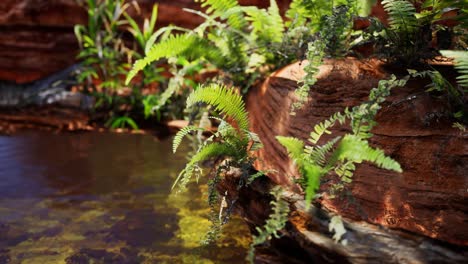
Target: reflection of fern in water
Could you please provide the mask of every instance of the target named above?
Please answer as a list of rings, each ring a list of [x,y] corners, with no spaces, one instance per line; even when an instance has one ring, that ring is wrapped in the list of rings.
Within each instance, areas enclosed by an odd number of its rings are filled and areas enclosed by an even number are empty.
[[[341,182],[337,184],[341,187],[346,183],[350,182],[355,168],[355,164],[365,161],[373,163],[379,167],[400,172],[402,171],[400,165],[392,159],[386,156],[382,150],[373,148],[369,146],[368,139],[373,135],[369,132],[377,123],[373,120],[385,99],[389,95],[392,88],[404,86],[409,78],[407,77],[399,80],[394,76],[388,80],[381,80],[377,88],[372,89],[369,97],[369,101],[353,108],[352,110],[345,109],[344,113],[337,113],[333,115],[327,120],[315,126],[313,131],[310,135],[309,142],[313,143],[313,146],[305,146],[304,142],[296,138],[278,136],[277,139],[287,150],[299,169],[302,176],[300,182],[305,191],[305,198],[308,206],[320,185],[320,179],[325,175],[333,171],[340,177]],[[336,137],[328,141],[322,145],[316,145],[324,134],[331,134],[330,128],[334,126],[337,122],[343,125],[349,120],[352,132],[346,134],[342,137]]]

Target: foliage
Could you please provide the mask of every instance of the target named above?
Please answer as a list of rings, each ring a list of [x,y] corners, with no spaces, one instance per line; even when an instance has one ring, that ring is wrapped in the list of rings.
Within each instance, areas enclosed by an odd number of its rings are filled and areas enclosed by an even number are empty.
[[[127,116],[119,116],[121,117],[116,116],[118,117],[113,117],[107,121],[106,126],[110,127],[112,129],[122,128],[129,127],[135,130],[138,130],[139,128],[135,121],[131,118]]]
[[[454,30],[443,23],[447,11],[454,10],[458,10],[458,14],[450,19],[456,20],[460,23],[459,27],[466,28],[468,15],[464,1],[450,1],[428,0],[424,1],[419,11],[415,7],[412,2],[405,0],[386,0],[382,2],[384,8],[389,15],[389,26],[387,27],[382,23],[375,19],[371,20],[372,24],[364,35],[365,42],[373,42],[377,53],[386,58],[393,63],[400,63],[404,65],[413,65],[422,63],[426,59],[431,59],[438,55],[437,50],[430,46],[433,36],[437,36],[437,42],[442,43],[447,42],[448,37],[448,46],[451,45],[451,37]],[[447,34],[438,34],[446,31]],[[439,39],[442,35],[444,39]],[[443,45],[447,46],[447,44],[438,44]]]
[[[130,61],[126,60],[130,51],[125,45],[118,27],[126,23],[122,16],[129,5],[124,3],[124,0],[115,1],[107,0],[87,0],[88,20],[88,26],[78,25],[75,26],[75,34],[82,49],[77,58],[83,60],[83,65],[87,67],[80,75],[80,81],[88,80],[91,84],[91,79],[98,79],[102,80],[102,88],[109,88],[113,89],[120,88],[119,76],[124,75],[129,65]]]
[[[308,64],[304,69],[306,74],[303,79],[299,81],[300,87],[296,89],[295,94],[297,101],[293,103],[290,114],[295,115],[297,110],[303,107],[307,100],[310,89],[317,81],[315,77],[319,70],[319,66],[322,64],[323,58],[327,56],[332,57],[340,57],[346,55],[351,45],[352,38],[351,37],[353,18],[356,14],[357,7],[356,2],[351,0],[345,1],[339,1],[337,6],[335,3],[328,1],[318,9],[311,11],[305,11],[313,9],[307,9],[316,6],[320,1],[309,1],[304,0],[300,1],[293,1],[289,16],[295,15],[297,17],[310,18],[311,22],[308,26],[316,25],[318,31],[312,41],[309,42],[306,57]],[[314,22],[320,21],[314,24]]]
[[[253,133],[248,131],[249,123],[244,104],[240,95],[236,94],[234,90],[218,84],[211,84],[206,86],[201,86],[189,95],[187,99],[187,107],[193,106],[199,103],[205,103],[212,106],[216,110],[231,120],[235,122],[236,127],[230,124],[223,119],[219,119],[221,122],[218,128],[217,132],[201,143],[197,151],[191,158],[184,169],[180,173],[174,185],[179,184],[180,188],[184,188],[187,182],[194,176],[200,175],[201,171],[200,163],[207,160],[222,157],[232,158],[229,164],[249,172],[252,168],[253,158],[250,157],[249,152],[259,148],[261,144],[257,136]],[[178,132],[173,141],[173,151],[175,152],[184,137],[193,131],[205,131],[206,129],[201,127],[189,126]]]
[[[350,182],[355,168],[355,164],[365,161],[373,163],[378,167],[399,172],[403,171],[398,163],[385,155],[383,151],[369,146],[368,139],[373,135],[369,132],[377,123],[373,120],[385,99],[389,94],[392,88],[402,86],[406,84],[408,77],[399,80],[393,76],[388,80],[380,80],[378,87],[372,89],[369,96],[369,101],[357,106],[353,107],[352,110],[345,109],[344,113],[336,113],[323,122],[316,125],[310,135],[309,142],[314,145],[306,146],[301,140],[291,137],[278,136],[277,139],[287,150],[292,159],[294,160],[302,176],[300,181],[305,191],[305,198],[308,205],[309,205],[320,185],[320,179],[333,171],[339,176],[341,180],[340,185]],[[342,136],[335,137],[321,145],[317,145],[319,141],[324,134],[331,134],[330,128],[334,126],[337,122],[343,125],[347,123],[348,120],[351,127],[351,131]]]
[[[249,253],[248,251],[247,259],[250,263],[254,262],[255,247],[263,244],[267,241],[274,237],[279,238],[278,232],[285,227],[289,212],[289,206],[287,202],[283,200],[281,196],[283,191],[279,186],[274,187],[270,193],[274,199],[270,203],[272,207],[272,211],[264,226],[261,228],[257,227],[256,229],[258,233],[257,235],[253,235],[253,240],[250,246]]]
[[[240,6],[236,0],[223,0],[219,1],[201,0],[201,6],[207,9],[205,13],[193,10],[185,10],[201,16],[206,20],[193,30],[176,28],[181,33],[163,38],[148,51],[145,57],[136,62],[127,77],[127,84],[140,71],[145,69],[148,64],[165,58],[173,67],[177,67],[175,57],[179,60],[184,57],[188,62],[202,65],[206,68],[218,70],[223,83],[241,87],[246,91],[255,81],[274,69],[292,61],[298,57],[306,41],[311,36],[311,31],[305,27],[291,26],[286,30],[285,23],[280,15],[276,1],[270,0],[270,6],[266,9],[261,9],[255,6]],[[185,78],[187,73],[179,74],[179,78]],[[167,32],[171,32],[173,28],[168,28]]]
[[[143,72],[140,84],[132,83],[127,86],[123,83],[123,79],[134,60],[142,58],[145,47],[154,44],[156,34],[157,5],[153,6],[150,19],[145,19],[142,31],[135,20],[128,15],[127,11],[130,7],[139,12],[139,5],[135,2],[126,3],[122,0],[117,1],[103,0],[87,0],[86,5],[88,12],[88,25],[75,25],[75,34],[80,44],[81,50],[77,58],[82,60],[85,69],[81,73],[78,80],[84,84],[85,91],[91,91],[92,95],[96,97],[96,108],[110,112],[110,120],[116,120],[119,125],[126,124],[133,127],[128,121],[120,122],[119,116],[128,116],[150,118],[156,114],[157,119],[161,119],[161,111],[153,109],[159,98],[158,94],[142,95],[141,89],[150,85],[155,82],[162,84],[163,78],[159,72],[163,71],[155,65],[146,68]],[[135,42],[128,45],[129,41],[125,40],[123,35],[127,30],[135,37]],[[129,89],[130,93],[123,96],[116,94]],[[164,90],[162,85],[159,85],[160,90]],[[106,124],[114,123],[111,121]]]
[[[262,147],[261,143],[258,136],[248,130],[249,123],[244,104],[240,95],[235,92],[235,90],[219,84],[211,84],[206,86],[201,86],[190,94],[187,99],[187,107],[198,105],[204,103],[211,106],[218,112],[224,116],[224,118],[212,118],[220,122],[216,133],[212,133],[212,135],[200,143],[199,146],[177,178],[173,186],[177,185],[183,189],[193,176],[199,177],[202,172],[201,163],[205,161],[222,158],[226,159],[222,164],[218,164],[216,171],[213,177],[209,182],[209,186],[208,201],[211,208],[210,218],[212,225],[203,243],[210,243],[218,237],[222,225],[227,222],[230,212],[230,208],[224,212],[225,216],[223,220],[223,209],[227,207],[224,196],[218,213],[215,207],[219,200],[215,185],[219,182],[223,174],[234,168],[239,169],[241,173],[241,178],[240,187],[251,183],[251,178],[256,178],[263,173],[254,173],[253,166],[254,158],[250,155],[250,151],[256,150]],[[195,131],[202,132],[209,132],[200,121],[198,126],[190,125],[180,130],[176,135],[173,141],[173,151],[176,152],[184,137]],[[233,124],[228,123],[226,119],[232,120]]]
[[[297,101],[292,104],[291,110],[291,114],[295,115],[297,110],[303,107],[306,102],[307,102],[310,89],[317,81],[316,75],[319,71],[319,67],[322,63],[324,55],[324,47],[323,42],[317,40],[308,44],[308,48],[307,57],[308,65],[304,67],[305,75],[299,82],[300,86],[295,90],[295,94]]]
[[[296,23],[304,25],[307,24],[311,28],[313,32],[319,32],[323,26],[323,18],[331,15],[337,10],[332,10],[336,7],[345,6],[352,9],[352,13],[356,14],[361,13],[364,9],[368,9],[369,4],[364,1],[348,0],[337,0],[333,1],[321,0],[293,0],[291,3],[290,8],[287,10],[286,15],[291,21],[296,21]]]
[[[468,51],[456,51],[442,50],[441,54],[447,57],[451,57],[455,59],[455,67],[458,71],[461,74],[457,77],[459,85],[464,88],[465,93],[466,92],[468,88]]]

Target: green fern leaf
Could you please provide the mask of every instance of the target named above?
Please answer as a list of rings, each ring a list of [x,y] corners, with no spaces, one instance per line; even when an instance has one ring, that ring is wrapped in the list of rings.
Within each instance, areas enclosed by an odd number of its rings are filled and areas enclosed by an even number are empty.
[[[231,118],[236,122],[239,127],[240,131],[247,131],[249,128],[249,122],[247,113],[244,102],[241,96],[235,93],[233,89],[230,89],[222,85],[216,84],[211,84],[207,86],[201,86],[191,94],[187,99],[187,108],[195,104],[195,103],[202,102],[214,106],[216,110],[226,115]]]
[[[182,55],[188,59],[199,58],[204,58],[216,65],[217,64],[222,64],[224,58],[220,50],[214,46],[210,45],[206,40],[194,34],[181,34],[177,35],[172,35],[166,39],[157,43],[152,47],[144,58],[136,61],[127,76],[126,81],[127,86],[131,80],[142,70],[151,63],[163,58],[169,58]]]
[[[187,126],[178,131],[173,140],[173,149],[172,147],[173,153],[176,153],[177,149],[181,143],[184,137],[190,133],[194,131],[202,131],[205,129],[194,126]]]
[[[383,0],[382,4],[385,10],[389,15],[389,22],[390,26],[393,30],[397,32],[401,32],[410,33],[415,31],[418,27],[418,22],[416,16],[416,10],[413,4],[405,0]]]
[[[136,76],[138,72],[144,69],[149,64],[162,58],[172,57],[180,54],[196,43],[197,39],[195,35],[184,34],[180,35],[172,35],[167,39],[156,44],[151,48],[146,56],[142,59],[136,61],[131,70],[128,74],[126,80],[126,84],[128,85],[132,79]]]
[[[198,167],[197,163],[213,158],[220,157],[224,156],[233,157],[234,159],[239,158],[239,152],[234,148],[227,144],[215,142],[202,146],[195,155],[194,154],[187,164],[184,170],[182,170],[174,183],[172,189],[180,182],[180,187],[183,189],[193,175],[193,171],[196,171]]]
[[[340,177],[342,182],[349,183],[351,183],[352,180],[351,179],[353,175],[356,168],[355,164],[351,161],[347,161],[338,165],[335,169],[336,174]]]
[[[239,4],[237,0],[199,0],[196,2],[201,2],[201,6],[206,9],[206,13],[211,15],[216,18],[217,17],[228,20],[228,25],[236,29],[242,29],[246,26],[246,22],[244,18]]]
[[[249,263],[253,263],[254,261],[255,246],[261,245],[273,237],[279,238],[278,230],[279,231],[284,228],[288,219],[289,209],[289,205],[286,201],[282,199],[282,190],[280,187],[276,187],[271,190],[270,194],[275,198],[271,201],[272,211],[269,216],[262,228],[256,227],[258,234],[253,236],[251,244],[246,258]]]
[[[305,195],[306,209],[308,209],[310,205],[311,202],[320,186],[320,180],[322,176],[327,172],[323,170],[323,168],[317,165],[309,163],[304,163],[303,168],[302,166],[303,175],[306,181]]]
[[[319,141],[323,134],[331,134],[330,128],[334,126],[337,121],[341,124],[342,124],[346,121],[347,115],[348,115],[352,114],[346,109],[345,110],[345,114],[337,113],[336,113],[329,118],[329,119],[322,122],[314,126],[314,131],[311,132],[310,135],[309,141],[314,144],[315,144]]]
[[[440,51],[443,56],[450,57],[455,59],[455,67],[458,71],[460,75],[457,78],[459,85],[465,88],[468,88],[468,51],[455,51],[444,50]]]
[[[295,160],[298,163],[300,163],[302,159],[302,156],[304,152],[304,142],[294,137],[275,136],[277,137],[276,138],[281,145],[285,147],[289,154],[291,158]]]
[[[331,152],[334,146],[338,140],[342,137],[335,137],[335,138],[329,141],[323,145],[322,146],[314,147],[307,147],[305,148],[305,152],[308,156],[309,160],[316,164],[321,165],[319,166],[324,167],[326,163],[327,159],[327,155]]]
[[[345,135],[337,148],[334,154],[334,159],[332,159],[332,163],[337,162],[334,160],[345,161],[347,160],[359,163],[363,161],[368,161],[378,166],[378,167],[402,173],[402,170],[400,164],[391,158],[386,156],[384,152],[379,149],[375,149],[369,146],[367,141],[361,139],[359,136],[349,135]]]

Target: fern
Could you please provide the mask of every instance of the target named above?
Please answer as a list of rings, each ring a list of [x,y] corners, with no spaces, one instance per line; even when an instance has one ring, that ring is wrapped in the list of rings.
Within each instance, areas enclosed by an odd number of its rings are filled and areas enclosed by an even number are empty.
[[[295,91],[295,95],[297,99],[297,102],[293,103],[291,109],[291,115],[296,115],[295,110],[302,108],[307,101],[310,89],[317,81],[316,76],[319,71],[319,67],[322,63],[324,55],[324,51],[325,47],[324,43],[318,40],[316,40],[308,44],[308,50],[307,55],[308,65],[304,69],[306,74],[303,79],[298,82],[302,85]]]
[[[248,250],[247,260],[250,264],[254,262],[255,247],[263,244],[272,238],[272,237],[279,238],[278,232],[285,227],[286,223],[288,219],[289,209],[288,203],[281,198],[283,190],[278,186],[273,188],[270,193],[274,198],[270,203],[272,206],[272,211],[264,226],[262,228],[256,227],[258,234],[253,236],[249,251]]]
[[[247,15],[246,19],[251,22],[252,28],[252,40],[255,41],[258,39],[260,45],[269,44],[275,42],[281,42],[283,37],[284,27],[283,21],[279,13],[279,9],[277,5],[275,0],[270,0],[270,6],[267,10],[258,8],[254,6],[246,7],[242,8]]]
[[[191,178],[195,175],[200,175],[200,168],[198,164],[199,163],[208,159],[226,156],[235,158],[239,158],[239,151],[226,144],[215,142],[209,144],[202,146],[191,158],[184,169],[181,172],[175,181],[172,187],[173,189],[177,184],[182,189],[184,189]]]
[[[206,8],[206,14],[212,14],[214,18],[220,17],[218,18],[226,19],[229,25],[234,28],[239,30],[243,29],[246,25],[245,19],[244,18],[239,7],[240,6],[237,0],[199,0],[195,2],[201,2],[201,7]]]
[[[405,0],[383,0],[382,4],[385,10],[389,15],[389,24],[392,30],[399,32],[404,32],[409,33],[413,32],[417,29],[419,25],[415,15],[416,15],[416,10],[412,3]]]
[[[304,142],[295,138],[278,136],[277,139],[280,144],[284,146],[297,166],[301,175],[301,179],[299,180],[305,192],[305,200],[308,207],[320,186],[320,179],[329,173],[335,171],[341,180],[340,186],[351,181],[355,168],[355,164],[367,161],[372,163],[381,168],[401,172],[402,170],[399,164],[391,158],[386,156],[382,150],[369,147],[368,140],[372,135],[370,131],[377,123],[373,120],[385,99],[389,95],[392,88],[405,85],[409,77],[398,79],[394,76],[389,79],[380,81],[378,87],[372,89],[369,96],[369,101],[365,102],[360,105],[353,107],[352,110],[345,109],[344,113],[336,113],[326,120],[316,125],[310,135],[309,142],[313,144],[312,146],[305,146]],[[323,134],[331,134],[330,128],[338,122],[343,126],[348,120],[351,127],[352,132],[346,134],[342,137],[336,137],[319,146],[317,144]],[[343,188],[332,188],[331,191]]]
[[[187,33],[187,34],[172,35],[166,39],[154,45],[143,59],[137,60],[128,74],[126,80],[126,85],[142,70],[148,65],[153,62],[163,58],[169,58],[179,56],[184,56],[190,58],[205,57],[216,63],[220,63],[222,59],[221,52],[215,47],[211,46],[203,39],[196,35]]]
[[[443,50],[441,51],[440,51],[443,56],[450,57],[455,59],[455,67],[458,71],[460,75],[457,77],[458,83],[458,84],[466,89],[468,89],[468,51],[455,51]]]
[[[215,84],[211,84],[207,86],[201,86],[191,94],[187,99],[187,108],[199,102],[203,102],[208,104],[214,106],[216,110],[226,115],[234,120],[237,124],[241,130],[249,130],[249,123],[247,113],[245,109],[245,104],[242,99],[240,95],[234,93],[233,90],[226,87],[222,85]]]
[[[331,151],[336,143],[337,142],[341,139],[341,137],[337,137],[325,143],[324,145],[315,147],[306,146],[304,151],[308,156],[308,158],[312,160],[320,166],[324,167],[326,163],[327,159],[327,156]]]
[[[373,148],[368,145],[368,141],[364,140],[358,136],[352,135],[345,135],[339,144],[332,157],[329,162],[333,164],[337,161],[351,161],[355,163],[360,163],[363,161],[368,161],[376,165],[381,168],[395,171],[401,173],[402,170],[398,162],[386,156],[382,150]]]
[[[201,131],[204,129],[194,126],[187,126],[178,131],[173,140],[173,146],[172,148],[174,154],[176,152],[184,137],[190,133],[194,131]]]
[[[352,177],[356,168],[355,165],[353,161],[348,161],[340,164],[335,168],[335,172],[340,178],[342,182],[346,184],[352,182]]]
[[[288,152],[288,153],[293,160],[297,162],[302,162],[302,156],[304,153],[304,143],[303,141],[293,137],[276,136],[276,138],[280,144],[284,146]]]
[[[316,125],[315,125],[313,130],[310,134],[310,138],[307,140],[310,142],[316,145],[318,141],[319,141],[323,134],[332,134],[329,130],[330,128],[334,126],[337,121],[341,124],[341,125],[345,123],[346,119],[351,117],[351,114],[347,108],[346,108],[344,112],[344,114],[338,112],[334,114],[328,119]]]

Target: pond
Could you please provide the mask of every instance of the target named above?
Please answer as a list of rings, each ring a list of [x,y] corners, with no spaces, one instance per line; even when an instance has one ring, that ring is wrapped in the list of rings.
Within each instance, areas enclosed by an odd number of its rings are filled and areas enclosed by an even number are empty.
[[[0,135],[0,263],[201,263],[243,263],[250,239],[248,229],[240,219],[233,218],[225,228],[222,236],[215,245],[203,246],[199,243],[211,226],[207,218],[209,210],[206,204],[206,186],[191,184],[185,193],[170,192],[173,181],[186,161],[186,154],[192,149],[185,144],[176,155],[171,152],[171,138],[159,140],[151,136],[108,133],[61,133],[29,132],[9,137]]]

